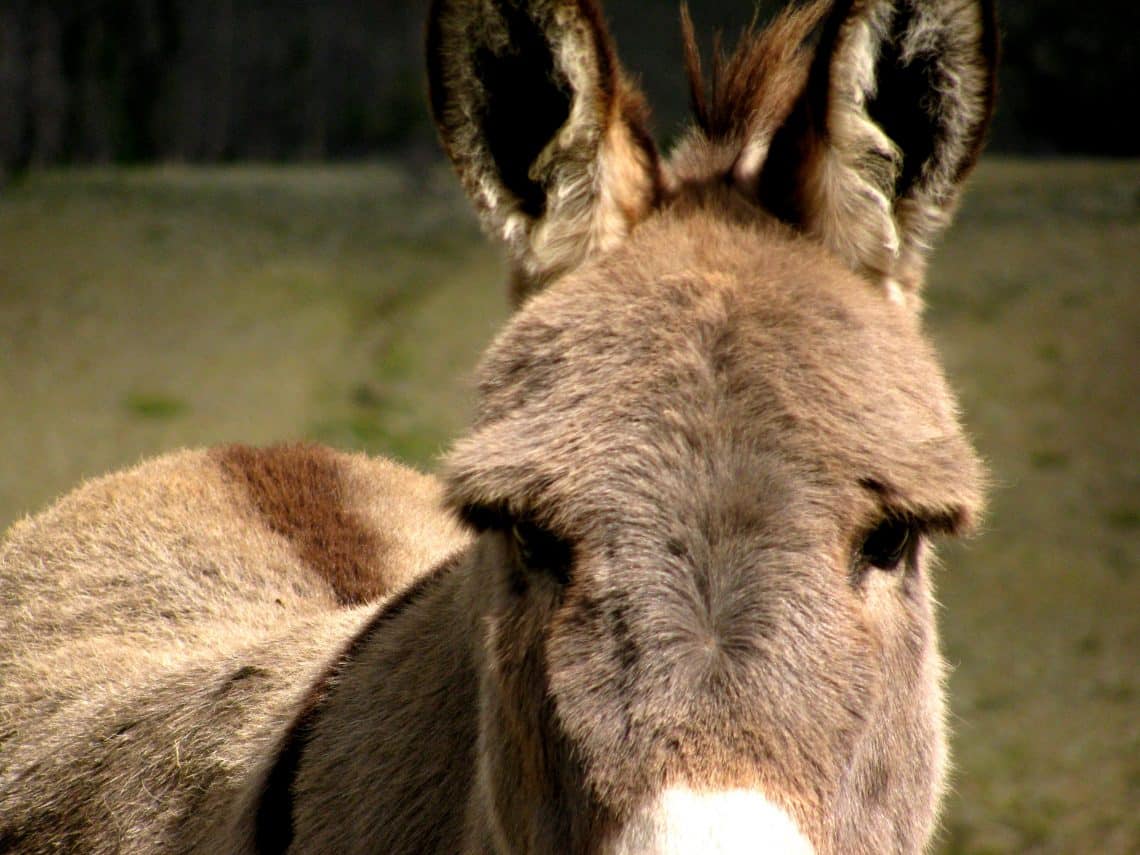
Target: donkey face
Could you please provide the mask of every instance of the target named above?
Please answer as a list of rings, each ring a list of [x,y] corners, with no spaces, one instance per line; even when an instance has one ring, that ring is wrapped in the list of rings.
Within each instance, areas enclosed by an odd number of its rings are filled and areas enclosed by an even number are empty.
[[[478,420],[449,459],[449,501],[482,532],[477,598],[483,619],[479,792],[468,822],[486,848],[504,852],[918,851],[930,837],[945,769],[941,677],[927,569],[928,535],[965,529],[980,509],[980,472],[916,314],[923,248],[951,208],[989,117],[994,35],[989,7],[962,2],[839,2],[786,15],[715,70],[711,94],[704,91],[695,50],[689,49],[698,123],[668,165],[661,165],[643,128],[643,107],[619,68],[596,6],[584,0],[440,2],[434,8],[429,40],[433,101],[444,142],[489,229],[502,236],[511,251],[519,300],[533,293],[484,359]]]

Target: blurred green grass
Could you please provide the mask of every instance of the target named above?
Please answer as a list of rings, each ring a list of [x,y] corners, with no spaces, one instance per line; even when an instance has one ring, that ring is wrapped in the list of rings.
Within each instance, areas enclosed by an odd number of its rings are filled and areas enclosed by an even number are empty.
[[[134,462],[141,456],[184,445],[307,438],[428,463],[467,422],[470,369],[505,314],[501,262],[484,240],[448,172],[434,166],[413,173],[393,166],[366,167],[101,170],[34,174],[0,198],[0,446],[8,463],[0,469],[0,527],[44,504],[80,479]]]
[[[426,467],[468,421],[471,369],[506,314],[500,255],[484,241],[446,169],[383,164],[365,167],[98,170],[33,173],[0,198],[0,529],[85,478],[180,445],[307,438],[395,456]],[[1140,351],[1140,163],[993,161],[983,164],[957,223],[936,254],[930,278],[930,327],[963,400],[965,419],[995,475],[991,511],[979,538],[944,550],[939,576],[957,768],[940,848],[943,853],[1140,853]]]

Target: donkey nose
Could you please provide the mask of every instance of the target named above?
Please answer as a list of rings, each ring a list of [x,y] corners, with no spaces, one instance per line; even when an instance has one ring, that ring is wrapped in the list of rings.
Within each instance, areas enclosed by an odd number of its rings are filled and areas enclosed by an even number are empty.
[[[760,792],[752,790],[701,791],[682,788],[668,789],[640,808],[603,851],[608,855],[749,855],[814,855],[814,848],[789,815]]]

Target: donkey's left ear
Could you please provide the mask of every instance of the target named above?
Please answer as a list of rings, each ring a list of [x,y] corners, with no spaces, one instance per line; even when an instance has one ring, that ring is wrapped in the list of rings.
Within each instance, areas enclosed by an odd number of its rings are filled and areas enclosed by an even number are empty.
[[[754,185],[764,207],[822,240],[853,268],[882,283],[895,296],[917,305],[930,242],[953,215],[962,183],[978,158],[993,109],[998,41],[993,0],[836,0],[824,23],[806,85],[784,125],[774,135]]]
[[[428,27],[428,57],[431,104],[442,142],[486,228],[506,242],[514,270],[514,296],[517,300],[582,262],[589,254],[614,247],[657,202],[661,180],[657,153],[646,128],[647,112],[643,98],[622,73],[596,0],[433,0]]]

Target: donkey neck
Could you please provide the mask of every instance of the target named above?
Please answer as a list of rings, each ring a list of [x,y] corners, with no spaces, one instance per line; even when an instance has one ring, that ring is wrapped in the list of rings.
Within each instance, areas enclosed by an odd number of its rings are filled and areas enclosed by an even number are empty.
[[[342,659],[312,691],[310,705],[300,716],[283,754],[295,752],[289,803],[293,841],[301,850],[390,852],[459,851],[464,828],[465,808],[474,785],[478,726],[478,680],[476,672],[479,610],[469,601],[478,595],[474,547],[449,559],[395,599],[383,605],[347,647]]]

